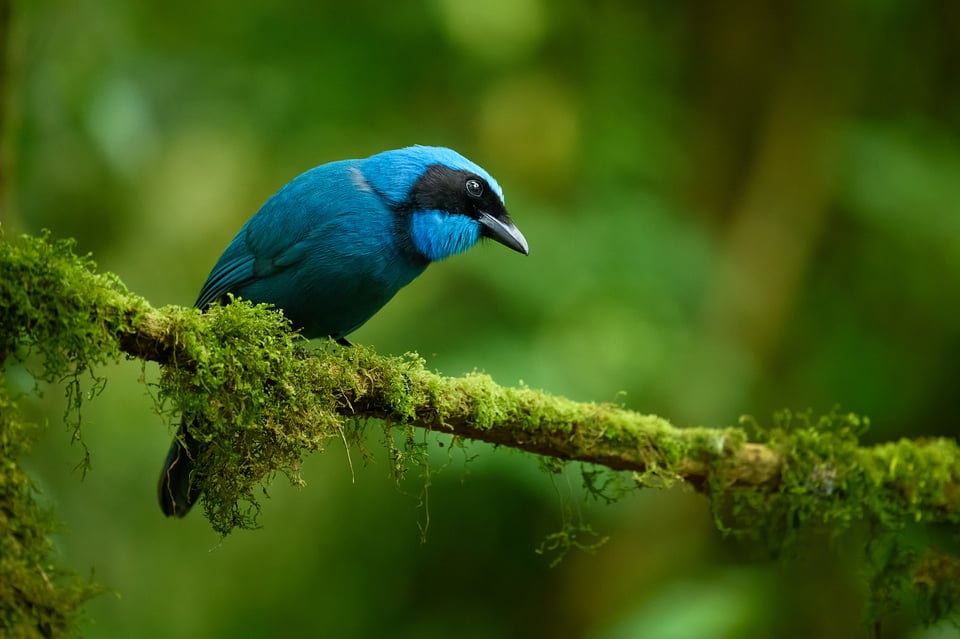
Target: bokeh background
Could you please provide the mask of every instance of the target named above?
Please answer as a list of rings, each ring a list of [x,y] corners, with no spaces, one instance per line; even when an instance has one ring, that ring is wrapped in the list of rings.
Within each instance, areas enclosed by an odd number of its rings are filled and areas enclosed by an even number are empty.
[[[487,168],[504,187],[508,208],[532,246],[528,259],[491,244],[432,267],[351,338],[385,353],[419,352],[444,375],[483,370],[505,385],[523,383],[580,400],[613,401],[687,425],[726,426],[748,413],[766,421],[775,409],[853,410],[872,418],[868,441],[956,433],[960,401],[960,3],[948,1],[675,3],[535,0],[239,3],[222,1],[14,0],[6,15],[0,219],[7,233],[49,230],[68,238],[154,304],[190,304],[216,258],[242,223],[284,182],[315,164],[414,143],[450,145]],[[60,423],[62,389],[50,388],[30,409],[50,426],[27,462],[64,527],[56,542],[63,563],[115,590],[89,604],[86,637],[479,637],[865,637],[861,614],[865,595],[858,548],[813,541],[800,558],[772,559],[719,536],[703,498],[683,488],[634,492],[611,506],[584,499],[578,467],[550,476],[533,457],[474,444],[450,454],[447,437],[427,437],[436,459],[428,485],[415,473],[399,484],[391,478],[382,435],[371,434],[367,465],[354,450],[355,481],[344,450],[333,445],[304,465],[305,488],[271,485],[257,529],[218,540],[199,512],[182,521],[164,520],[156,504],[155,483],[173,428],[154,412],[148,384],[157,368],[126,361],[105,369],[107,389],[84,407],[84,435],[94,466],[83,481],[73,468],[83,455]],[[609,541],[592,553],[574,551],[555,567],[536,550],[549,534],[582,521]],[[956,637],[955,627],[913,628],[908,616],[890,613],[884,637]]]

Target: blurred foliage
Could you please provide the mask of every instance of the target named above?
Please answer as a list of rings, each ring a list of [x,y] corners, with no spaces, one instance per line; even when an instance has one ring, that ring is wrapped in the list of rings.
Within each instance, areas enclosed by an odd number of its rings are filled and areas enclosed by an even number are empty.
[[[960,83],[960,4],[949,2],[678,3],[513,1],[380,3],[285,2],[259,6],[222,2],[131,3],[118,0],[23,0],[12,5],[0,138],[0,221],[9,230],[71,237],[152,304],[189,304],[220,251],[243,221],[281,184],[312,165],[416,142],[450,145],[486,167],[505,188],[508,208],[532,246],[527,260],[489,246],[432,268],[351,338],[387,354],[415,350],[446,375],[481,368],[506,385],[518,381],[577,399],[612,400],[686,424],[721,425],[788,406],[826,410],[835,405],[873,417],[869,438],[956,436],[960,404],[956,386],[960,356]],[[583,505],[577,474],[544,477],[531,459],[470,444],[442,474],[391,483],[380,441],[368,443],[378,460],[351,475],[345,456],[330,452],[305,461],[303,492],[277,485],[261,516],[264,529],[218,543],[200,517],[163,522],[154,501],[154,484],[171,431],[151,409],[155,369],[128,362],[110,368],[108,388],[85,412],[92,469],[83,482],[69,471],[84,455],[54,426],[27,463],[68,532],[55,540],[64,560],[123,594],[93,601],[87,636],[259,637],[286,634],[430,636],[681,637],[863,637],[857,550],[831,540],[810,540],[802,561],[760,562],[750,548],[718,541],[703,500],[680,489],[643,494],[603,508]],[[611,541],[592,555],[572,555],[553,570],[535,551],[571,507]],[[948,629],[911,630],[910,614],[887,610],[882,636],[947,637]],[[40,422],[64,410],[58,390],[25,408]],[[433,454],[448,460],[444,438],[428,438]]]

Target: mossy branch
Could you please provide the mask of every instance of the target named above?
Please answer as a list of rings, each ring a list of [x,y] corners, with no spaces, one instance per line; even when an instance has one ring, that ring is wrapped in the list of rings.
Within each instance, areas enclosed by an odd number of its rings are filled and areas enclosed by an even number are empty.
[[[0,360],[35,353],[42,365],[39,377],[54,382],[76,378],[99,364],[125,356],[161,363],[160,403],[184,418],[194,436],[208,444],[197,466],[210,522],[222,533],[251,522],[257,508],[253,488],[279,471],[296,480],[303,455],[356,431],[357,418],[376,418],[404,428],[419,427],[526,451],[557,460],[572,460],[630,472],[637,485],[663,485],[682,480],[708,496],[721,529],[758,535],[773,544],[784,543],[804,527],[848,528],[855,522],[865,522],[881,535],[918,522],[956,525],[960,520],[960,450],[953,439],[902,440],[866,448],[858,444],[867,421],[854,415],[833,413],[820,417],[782,413],[771,428],[748,423],[726,428],[676,428],[664,419],[609,404],[576,402],[527,387],[501,387],[483,373],[450,379],[428,370],[419,356],[383,357],[364,347],[341,348],[331,345],[310,352],[277,311],[238,302],[204,312],[175,306],[156,308],[125,289],[115,276],[98,274],[91,259],[74,256],[71,243],[25,237],[0,244]],[[955,572],[956,561],[935,562],[924,555],[924,588],[942,583],[929,577],[930,566],[945,565]],[[938,589],[937,594],[956,606],[957,591]],[[756,431],[748,442],[747,426]]]

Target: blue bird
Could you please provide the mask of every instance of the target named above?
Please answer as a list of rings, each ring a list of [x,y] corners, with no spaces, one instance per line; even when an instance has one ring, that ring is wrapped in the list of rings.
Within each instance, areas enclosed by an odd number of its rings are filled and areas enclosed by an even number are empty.
[[[466,251],[485,237],[528,255],[528,244],[505,210],[501,187],[485,170],[454,151],[444,147],[412,146],[359,159],[330,162],[299,175],[275,193],[239,231],[216,263],[201,290],[195,306],[202,309],[228,300],[228,294],[257,303],[268,303],[280,308],[306,338],[330,337],[347,346],[346,336],[364,324],[403,287],[423,272],[430,263]],[[160,505],[165,515],[183,517],[200,495],[192,482],[193,462],[201,448],[183,423],[166,459],[159,483]]]

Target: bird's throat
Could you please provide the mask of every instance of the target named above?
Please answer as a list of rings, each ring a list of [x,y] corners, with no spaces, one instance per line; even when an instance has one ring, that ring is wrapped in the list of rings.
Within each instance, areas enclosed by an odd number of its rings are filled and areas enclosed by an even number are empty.
[[[438,261],[467,250],[476,244],[480,237],[481,230],[478,222],[468,216],[433,210],[431,211],[417,211],[412,214],[410,232],[412,241],[417,250],[430,261]]]

